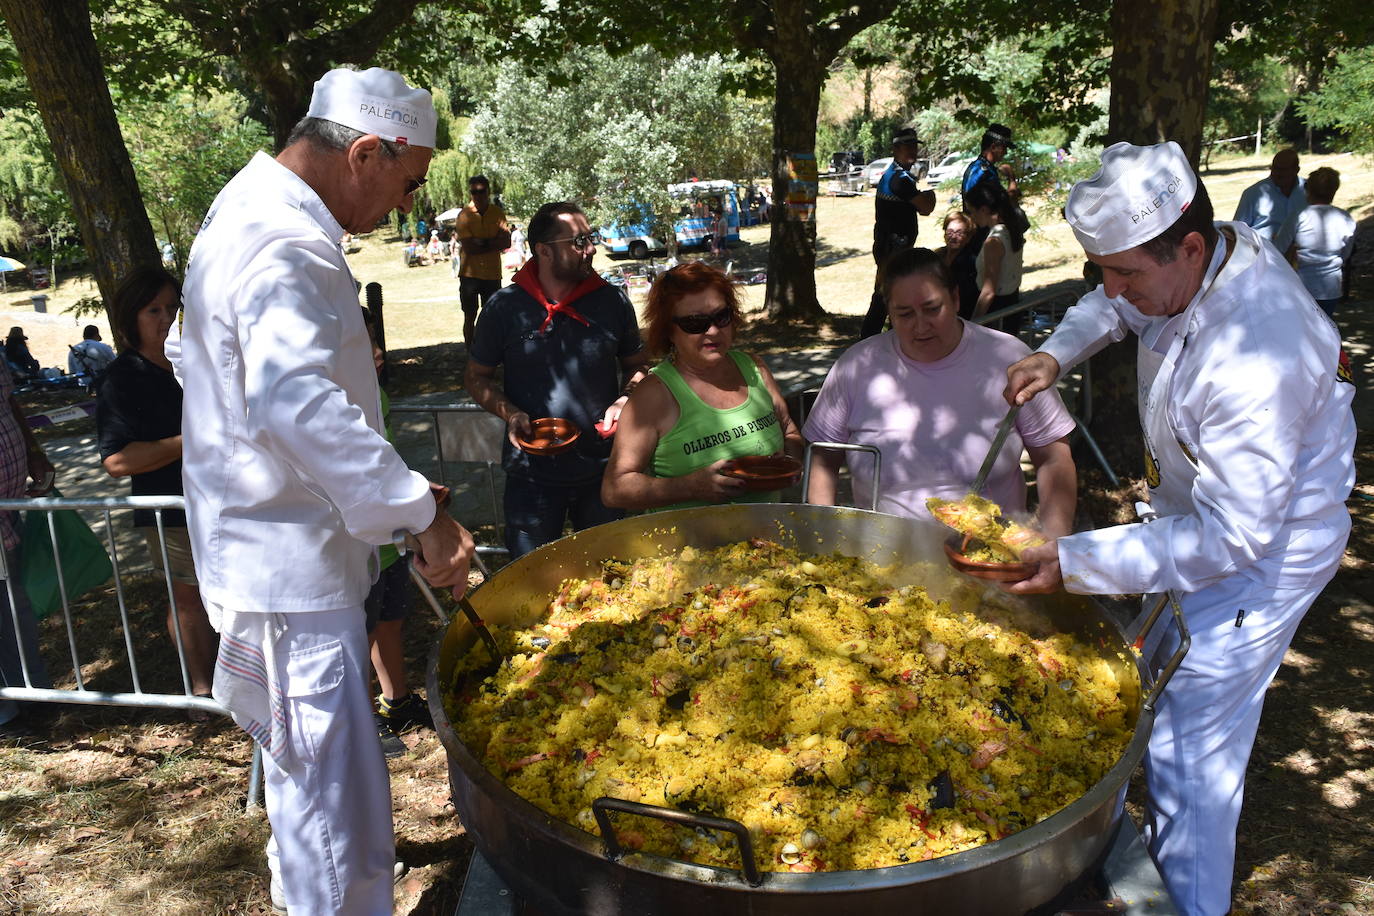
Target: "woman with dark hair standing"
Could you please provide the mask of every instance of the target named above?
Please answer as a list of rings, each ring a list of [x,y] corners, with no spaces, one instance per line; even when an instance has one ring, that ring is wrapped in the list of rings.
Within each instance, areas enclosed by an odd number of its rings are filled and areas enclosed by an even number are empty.
[[[1025,215],[1001,186],[992,182],[980,182],[964,195],[963,205],[978,227],[989,229],[988,235],[978,254],[976,264],[979,293],[973,314],[974,319],[1019,303],[1019,289],[1022,277],[1024,236],[1028,225]],[[1023,320],[1023,313],[1018,312],[999,321],[996,326],[1008,334],[1017,335]]]
[[[775,499],[777,494],[745,492],[743,482],[723,473],[730,460],[746,455],[801,454],[802,441],[770,371],[758,357],[732,348],[741,313],[735,288],[722,272],[699,261],[688,261],[662,274],[651,289],[645,311],[647,347],[652,355],[667,357],[636,387],[620,415],[615,441],[602,486],[602,501],[609,506],[630,509],[676,508],[718,502]]]
[[[886,262],[880,279],[893,330],[850,346],[831,369],[805,425],[804,436],[811,442],[841,442],[876,446],[882,454],[878,511],[927,519],[926,498],[960,499],[967,493],[1005,415],[1003,360],[1022,358],[1030,349],[1017,339],[959,318],[954,277],[940,256],[923,248],[896,253]],[[986,482],[986,495],[1012,515],[1025,512],[1027,488],[1020,461],[1024,447],[1035,469],[1039,524],[1048,535],[1059,536],[1072,531],[1076,497],[1076,472],[1067,439],[1075,424],[1052,390],[1044,404],[1028,403],[1020,412]],[[808,497],[815,504],[834,505],[843,457],[837,450],[814,450]],[[856,496],[871,493],[874,475],[871,457],[856,453],[848,460]]]
[[[176,279],[162,267],[138,267],[122,282],[115,295],[112,310],[115,337],[120,353],[106,371],[98,391],[97,423],[103,467],[113,478],[131,477],[133,496],[182,495],[181,464],[182,448],[181,425],[182,391],[164,351],[164,343],[181,305],[181,289]],[[184,513],[170,510],[163,513],[164,538],[159,535],[153,510],[134,510],[134,523],[148,543],[154,568],[163,573],[163,547],[170,563],[174,606],[168,607],[167,626],[175,641],[179,629],[190,689],[195,696],[210,696],[218,642],[200,598]]]

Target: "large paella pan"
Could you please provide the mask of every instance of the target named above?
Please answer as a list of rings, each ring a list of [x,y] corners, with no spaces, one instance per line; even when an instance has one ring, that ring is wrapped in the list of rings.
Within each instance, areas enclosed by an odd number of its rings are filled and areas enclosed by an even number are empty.
[[[1085,600],[1062,596],[1030,604],[1039,628],[1071,633],[1095,649],[1119,682],[1125,720],[1134,731],[1120,757],[1097,784],[1052,816],[986,845],[934,859],[884,867],[799,874],[764,870],[744,828],[697,813],[606,798],[594,807],[601,838],[547,814],[508,788],[457,735],[449,716],[463,716],[463,705],[440,702],[469,651],[483,653],[469,622],[457,618],[437,642],[430,664],[429,691],[437,727],[448,753],[455,804],[471,837],[505,880],[534,905],[549,912],[684,913],[710,905],[750,913],[831,913],[861,906],[901,905],[912,911],[1021,912],[1043,905],[1095,864],[1119,820],[1125,784],[1144,749],[1152,714],[1144,698],[1145,669],[1100,607]],[[496,624],[527,622],[546,612],[550,597],[568,577],[601,575],[606,558],[632,559],[693,546],[702,550],[753,536],[790,542],[803,552],[863,557],[881,565],[900,564],[915,576],[931,575],[919,562],[937,558],[943,532],[933,526],[863,511],[809,506],[751,505],[687,510],[624,520],[551,544],[509,566],[470,596],[477,613]],[[624,853],[619,832],[634,833],[630,816],[610,817],[611,810],[686,821],[704,831],[736,832],[742,839],[737,866],[712,867],[646,852]]]

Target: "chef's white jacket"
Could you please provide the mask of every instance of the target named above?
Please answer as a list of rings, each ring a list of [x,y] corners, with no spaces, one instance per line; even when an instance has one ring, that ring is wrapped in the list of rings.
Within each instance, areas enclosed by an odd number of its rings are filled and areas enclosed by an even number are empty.
[[[1187,333],[1165,404],[1168,425],[1197,466],[1197,475],[1185,497],[1183,510],[1150,523],[1117,526],[1060,538],[1058,546],[1066,590],[1086,594],[1155,593],[1170,588],[1192,593],[1235,574],[1272,586],[1302,587],[1328,579],[1344,548],[1351,525],[1344,504],[1353,484],[1355,427],[1351,409],[1354,387],[1339,374],[1340,336],[1333,322],[1322,314],[1287,263],[1243,223],[1222,223],[1237,239],[1208,296],[1196,298],[1179,317],[1145,317],[1124,299],[1108,299],[1100,287],[1071,308],[1041,350],[1055,357],[1064,371],[1131,331],[1148,341],[1164,333]]]
[[[423,531],[437,511],[424,477],[409,470],[383,436],[378,387],[370,342],[360,311],[355,283],[338,243],[344,231],[312,188],[269,156],[259,153],[218,195],[191,250],[183,297],[185,309],[181,327],[173,326],[166,348],[183,388],[183,476],[192,544],[201,591],[208,601],[243,613],[330,610],[361,605],[377,572],[375,545],[389,543],[395,530]]]

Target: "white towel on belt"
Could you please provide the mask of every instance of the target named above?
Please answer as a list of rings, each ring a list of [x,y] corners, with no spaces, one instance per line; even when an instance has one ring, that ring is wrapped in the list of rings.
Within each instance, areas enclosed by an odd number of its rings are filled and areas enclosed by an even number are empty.
[[[284,692],[276,676],[275,645],[286,629],[282,615],[266,613],[229,613],[208,600],[205,604],[210,623],[221,636],[213,683],[213,697],[228,709],[235,723],[256,740],[263,750],[285,769],[290,751],[287,737]]]

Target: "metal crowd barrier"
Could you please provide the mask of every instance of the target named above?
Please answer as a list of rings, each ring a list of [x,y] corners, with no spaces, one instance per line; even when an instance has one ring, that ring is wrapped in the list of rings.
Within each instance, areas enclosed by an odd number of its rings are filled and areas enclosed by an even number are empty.
[[[63,689],[36,685],[29,658],[39,656],[40,646],[25,643],[25,632],[37,632],[21,620],[16,590],[24,587],[17,580],[18,571],[6,568],[4,552],[0,550],[0,577],[4,578],[9,613],[24,686],[0,685],[0,699],[31,702],[44,702],[185,710],[228,715],[228,710],[213,699],[193,695],[180,632],[180,613],[173,596],[172,577],[165,536],[164,511],[186,507],[182,496],[126,496],[105,498],[64,498],[0,499],[0,511],[44,512],[46,516],[75,688]],[[105,545],[112,567],[114,588],[130,681],[128,690],[95,690],[87,686],[81,655],[53,512],[64,510],[94,510],[102,515]],[[144,690],[131,627],[114,513],[136,509],[153,510],[161,547],[164,585],[174,618],[173,643],[181,679],[182,693],[162,693]],[[248,806],[255,807],[260,796],[261,774],[260,751],[255,742],[248,791]]]
[[[165,540],[161,544],[166,592],[177,623],[174,639],[183,688],[182,694],[152,693],[143,689],[131,631],[118,545],[112,515],[116,510],[153,509],[159,536],[164,533],[163,511],[171,509],[185,509],[183,497],[146,497],[0,499],[0,511],[37,511],[46,513],[54,558],[75,688],[71,690],[35,687],[21,640],[19,654],[25,687],[0,686],[0,699],[192,710],[227,714],[227,710],[214,700],[193,696],[179,631],[180,613],[173,600],[172,581]],[[126,691],[91,690],[85,683],[67,586],[61,563],[61,550],[52,513],[61,510],[97,510],[103,515],[106,546],[113,570],[113,577],[132,689]],[[3,568],[4,562],[0,558],[0,574],[4,577],[16,639],[21,635],[15,589],[21,587],[14,578],[17,572]]]
[[[476,549],[481,554],[505,556],[508,552],[504,546],[504,524],[497,492],[496,470],[499,465],[499,458],[493,459],[490,450],[468,451],[468,445],[455,433],[453,437],[459,440],[456,446],[446,447],[444,431],[447,420],[462,421],[465,417],[479,422],[484,418],[496,419],[481,407],[471,402],[449,402],[434,404],[405,404],[395,400],[390,407],[391,417],[406,416],[427,417],[430,424],[435,457],[438,463],[437,482],[450,487],[449,465],[459,463],[479,463],[485,466],[487,493],[495,531],[500,545],[478,545]],[[495,451],[499,454],[501,438],[495,442]],[[469,520],[459,519],[470,528]]]

